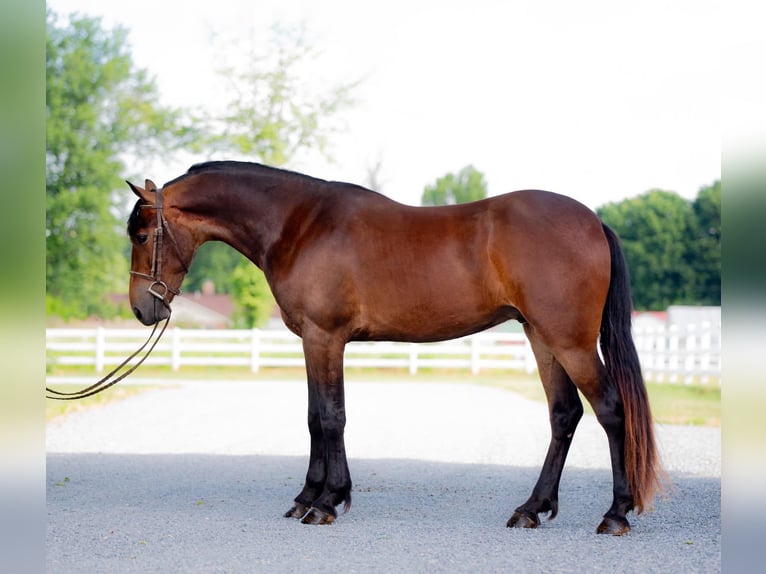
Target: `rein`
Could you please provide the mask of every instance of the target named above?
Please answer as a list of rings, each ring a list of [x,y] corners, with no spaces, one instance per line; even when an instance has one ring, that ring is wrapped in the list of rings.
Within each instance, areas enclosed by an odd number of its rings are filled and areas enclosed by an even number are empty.
[[[119,375],[119,371],[128,366],[129,362],[142,352],[152,340],[161,321],[155,323],[149,337],[141,346],[114,369],[94,384],[78,391],[70,392],[57,391],[46,386],[46,398],[58,400],[73,400],[85,398],[101,392],[121,381],[137,369],[151,353],[163,335],[170,321],[172,310],[166,297],[169,292],[180,296],[181,290],[170,286],[161,279],[162,267],[163,230],[167,232],[168,236],[171,240],[175,253],[185,273],[189,270],[181,256],[179,247],[170,227],[163,213],[163,201],[162,189],[156,190],[156,203],[141,205],[140,208],[155,209],[157,216],[157,223],[153,236],[153,245],[151,275],[144,274],[131,270],[131,275],[151,280],[152,282],[147,289],[149,293],[160,301],[168,311],[168,315],[158,335],[138,362]],[[162,288],[162,292],[156,290],[157,285]]]
[[[143,357],[140,358],[138,362],[126,371],[110,381],[109,379],[122,369],[145,348],[156,332],[160,322],[155,324],[147,341],[119,365],[105,376],[94,384],[78,391],[70,392],[65,392],[57,391],[46,386],[46,398],[58,400],[71,400],[82,399],[99,393],[109,388],[122,380],[136,370],[150,354],[164,333],[171,317],[168,316],[159,334]]]

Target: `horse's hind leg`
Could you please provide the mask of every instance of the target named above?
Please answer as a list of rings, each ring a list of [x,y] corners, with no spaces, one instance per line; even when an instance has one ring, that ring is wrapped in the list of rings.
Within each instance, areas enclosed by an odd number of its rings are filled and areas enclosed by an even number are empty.
[[[631,529],[625,514],[634,508],[634,501],[627,478],[625,458],[625,415],[621,395],[614,380],[610,377],[595,351],[589,352],[577,350],[559,353],[559,358],[572,379],[591,405],[599,422],[606,432],[609,446],[613,481],[613,502],[597,529],[598,533],[624,535]]]
[[[551,429],[551,439],[545,460],[538,480],[528,500],[516,509],[507,523],[508,527],[536,528],[540,523],[538,514],[550,512],[549,520],[554,519],[558,512],[558,494],[560,479],[565,461],[576,427],[583,414],[583,408],[575,386],[566,372],[550,351],[537,339],[531,328],[525,326],[536,360],[548,403]]]

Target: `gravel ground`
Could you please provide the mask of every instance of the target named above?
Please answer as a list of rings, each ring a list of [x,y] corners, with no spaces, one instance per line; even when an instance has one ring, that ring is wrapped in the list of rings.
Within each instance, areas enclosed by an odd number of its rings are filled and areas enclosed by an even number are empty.
[[[668,499],[658,499],[654,511],[629,516],[634,530],[626,537],[597,536],[594,530],[611,502],[611,478],[606,437],[594,418],[586,414],[577,431],[560,485],[560,516],[535,530],[506,529],[505,523],[514,508],[528,497],[544,457],[549,435],[546,407],[504,390],[465,384],[348,382],[346,443],[354,485],[353,508],[329,527],[310,527],[281,516],[301,487],[307,464],[306,391],[304,382],[176,382],[172,385],[52,422],[47,427],[47,525],[46,570],[51,573],[112,572],[248,573],[253,572],[720,572],[720,429],[658,426],[659,450],[675,486]]]

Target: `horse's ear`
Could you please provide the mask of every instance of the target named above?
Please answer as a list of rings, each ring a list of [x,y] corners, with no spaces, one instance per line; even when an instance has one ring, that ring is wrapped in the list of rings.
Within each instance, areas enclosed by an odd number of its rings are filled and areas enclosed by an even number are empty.
[[[149,183],[155,189],[145,189],[141,188],[126,180],[126,182],[134,193],[136,195],[141,199],[145,201],[150,204],[153,204],[155,201],[156,195],[149,193],[156,191],[156,187],[150,180],[146,180],[147,188],[149,188]]]
[[[157,187],[155,183],[151,180],[146,178],[145,183],[145,190],[148,192],[155,192],[157,191]]]

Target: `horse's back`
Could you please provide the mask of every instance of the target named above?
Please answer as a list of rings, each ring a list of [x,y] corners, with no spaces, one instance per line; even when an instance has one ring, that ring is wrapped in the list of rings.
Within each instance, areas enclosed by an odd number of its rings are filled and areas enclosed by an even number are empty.
[[[334,291],[346,293],[359,338],[405,338],[412,340],[432,340],[468,334],[512,318],[534,322],[547,321],[552,309],[585,308],[584,298],[596,306],[603,304],[609,279],[609,253],[599,219],[591,210],[570,198],[549,192],[530,190],[510,193],[466,204],[425,208],[400,205],[378,195],[357,195],[340,208],[331,255],[344,285]],[[586,327],[590,332],[598,326],[590,320]]]
[[[458,272],[467,264],[475,274],[483,266],[501,275],[505,282],[519,275],[527,276],[542,273],[544,267],[557,267],[558,271],[571,267],[587,268],[600,267],[609,262],[609,251],[600,221],[596,214],[582,204],[567,196],[540,190],[522,190],[464,204],[428,207],[413,207],[395,203],[381,196],[371,196],[356,204],[347,204],[343,217],[348,223],[339,225],[339,232],[353,237],[356,251],[382,268],[388,267],[402,281],[407,271],[434,270],[435,266]]]

